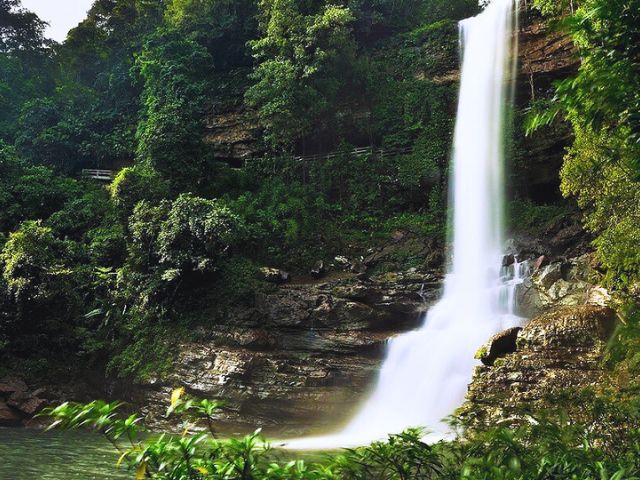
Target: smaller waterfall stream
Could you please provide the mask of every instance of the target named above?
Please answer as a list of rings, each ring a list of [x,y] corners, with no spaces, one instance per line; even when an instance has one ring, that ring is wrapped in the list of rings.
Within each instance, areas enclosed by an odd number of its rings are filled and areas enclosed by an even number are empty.
[[[387,355],[372,393],[361,409],[344,430],[335,435],[297,440],[286,444],[287,448],[316,449],[364,445],[410,427],[426,426],[436,439],[446,436],[449,430],[443,419],[451,414],[463,401],[476,361],[474,357],[477,349],[493,335],[522,321],[516,314],[516,288],[523,280],[527,265],[516,262],[502,269],[503,257],[504,137],[507,102],[512,93],[510,81],[514,78],[514,40],[515,0],[492,0],[481,14],[460,23],[460,35],[463,54],[460,93],[454,142],[452,175],[450,184],[453,213],[453,252],[450,272],[446,277],[442,299],[429,310],[420,329],[393,338],[388,342]]]

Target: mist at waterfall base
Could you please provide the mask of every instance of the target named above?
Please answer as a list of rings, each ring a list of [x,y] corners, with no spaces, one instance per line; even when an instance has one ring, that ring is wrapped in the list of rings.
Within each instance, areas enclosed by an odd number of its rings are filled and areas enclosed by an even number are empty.
[[[429,310],[420,329],[394,338],[388,342],[387,354],[374,390],[359,412],[342,431],[336,434],[286,442],[284,446],[291,449],[324,449],[365,445],[411,427],[425,427],[433,440],[445,438],[450,430],[443,420],[462,404],[476,362],[475,353],[492,335],[521,323],[522,319],[515,315],[515,288],[522,280],[523,267],[517,264],[502,269],[503,247],[504,136],[507,105],[512,93],[510,79],[514,79],[515,59],[514,23],[517,10],[513,0],[493,0],[480,15],[460,22],[462,57],[461,81],[454,141],[450,194],[453,211],[453,246],[450,272],[446,277],[442,299]]]

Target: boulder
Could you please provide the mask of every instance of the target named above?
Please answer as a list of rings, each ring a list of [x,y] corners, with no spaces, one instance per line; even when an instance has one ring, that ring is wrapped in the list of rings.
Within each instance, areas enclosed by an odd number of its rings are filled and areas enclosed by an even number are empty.
[[[7,396],[12,394],[16,392],[27,392],[28,388],[27,384],[23,380],[16,378],[10,377],[6,377],[0,380],[0,396]]]
[[[351,269],[352,272],[358,274],[363,274],[367,272],[367,267],[365,263],[361,261],[357,261],[352,264]]]
[[[502,265],[503,268],[508,267],[514,264],[515,262],[515,255],[511,254],[503,256]]]
[[[343,268],[347,268],[351,265],[350,264],[349,260],[344,256],[336,256],[334,259],[335,263],[339,266]]]
[[[609,292],[593,283],[598,276],[597,272],[594,268],[593,255],[587,254],[582,256],[555,262],[544,266],[544,257],[540,257],[534,264],[534,272],[530,279],[526,280],[517,290],[517,304],[521,315],[530,318],[534,317],[545,311],[562,307],[592,304],[606,306],[610,299]],[[536,270],[537,264],[541,267]]]
[[[399,231],[394,231],[391,236],[392,240],[392,241],[397,243],[402,241],[403,240],[404,240],[407,235],[407,233],[403,231],[397,230]]]
[[[490,339],[485,346],[480,349],[476,357],[485,365],[492,366],[496,360],[516,351],[516,344],[518,335],[522,329],[521,327],[514,327],[497,334]]]
[[[543,288],[548,290],[552,287],[554,283],[561,279],[562,279],[562,272],[563,264],[559,262],[546,266],[537,276],[535,282]]]
[[[14,392],[6,402],[9,406],[28,416],[32,416],[38,413],[47,405],[47,401],[37,397],[35,394],[28,392]]]
[[[310,273],[312,277],[316,278],[320,278],[324,276],[326,272],[324,261],[320,260],[316,262]]]
[[[532,267],[534,272],[540,271],[539,270],[543,267],[544,267],[548,265],[549,261],[548,257],[544,255],[542,255],[533,261]]]
[[[564,308],[544,314],[530,321],[528,325],[524,328],[518,338],[518,350],[523,350],[539,352],[561,350],[566,356],[572,349],[589,350],[597,350],[608,340],[615,326],[615,314],[610,308],[592,305],[581,306]]]

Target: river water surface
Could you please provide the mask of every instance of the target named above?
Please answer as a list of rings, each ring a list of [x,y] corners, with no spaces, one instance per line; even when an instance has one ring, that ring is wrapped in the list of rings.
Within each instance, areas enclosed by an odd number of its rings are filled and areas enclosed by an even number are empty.
[[[111,480],[130,479],[135,476],[125,468],[116,468],[118,455],[106,440],[95,434],[79,432],[42,432],[37,430],[0,428],[0,480]]]

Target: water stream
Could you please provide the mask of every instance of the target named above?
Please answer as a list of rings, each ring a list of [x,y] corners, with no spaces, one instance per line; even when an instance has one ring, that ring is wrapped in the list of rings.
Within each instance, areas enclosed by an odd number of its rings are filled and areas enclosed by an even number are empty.
[[[515,290],[526,272],[526,264],[517,263],[503,268],[504,139],[508,106],[513,93],[512,83],[515,75],[517,7],[514,0],[492,0],[480,15],[460,22],[460,40],[462,52],[461,83],[454,140],[452,174],[450,182],[450,201],[453,214],[452,260],[441,300],[429,310],[420,329],[394,338],[388,342],[387,355],[372,393],[359,412],[342,431],[336,434],[287,442],[287,447],[294,449],[318,449],[364,445],[410,427],[422,426],[428,428],[433,438],[442,438],[448,434],[448,426],[443,420],[462,404],[475,364],[474,354],[491,336],[522,321],[515,313]]]

